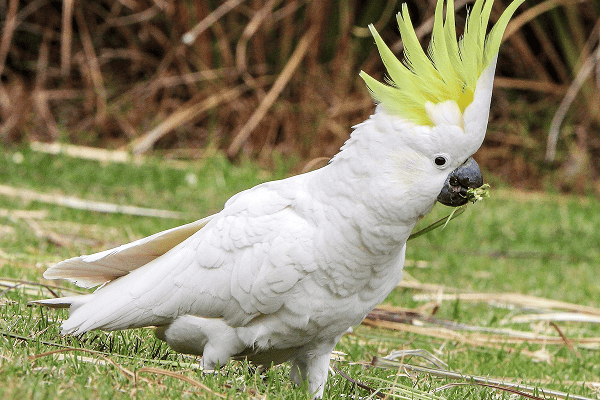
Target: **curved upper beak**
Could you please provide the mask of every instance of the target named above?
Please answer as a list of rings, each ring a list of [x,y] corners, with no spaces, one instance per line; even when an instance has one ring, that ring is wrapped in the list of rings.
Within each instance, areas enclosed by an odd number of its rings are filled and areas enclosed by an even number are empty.
[[[470,188],[477,188],[483,185],[483,179],[477,162],[470,156],[465,162],[449,174],[440,193],[436,200],[445,205],[455,207],[463,205],[468,202],[467,195],[467,190]]]

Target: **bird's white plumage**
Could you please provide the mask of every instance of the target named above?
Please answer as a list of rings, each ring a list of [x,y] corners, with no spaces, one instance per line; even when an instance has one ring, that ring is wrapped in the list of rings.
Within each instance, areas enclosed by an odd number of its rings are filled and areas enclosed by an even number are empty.
[[[309,389],[317,398],[322,395],[327,376],[329,356],[341,336],[350,326],[355,325],[396,286],[401,278],[406,242],[416,222],[432,208],[449,175],[465,162],[481,145],[486,129],[496,60],[494,56],[478,78],[470,105],[461,102],[472,94],[447,96],[444,101],[422,104],[428,123],[418,125],[415,119],[391,112],[382,103],[368,120],[356,126],[350,138],[326,167],[299,176],[260,185],[233,196],[218,214],[107,251],[66,260],[49,269],[44,276],[51,279],[64,278],[84,287],[103,285],[92,294],[36,302],[53,307],[70,307],[70,317],[62,324],[63,333],[79,334],[94,329],[114,330],[156,325],[156,335],[177,351],[201,355],[203,365],[209,369],[223,364],[232,357],[244,357],[266,366],[287,361],[292,362],[291,377],[296,384],[308,380]],[[367,77],[368,81],[387,99],[396,92]],[[492,5],[477,0],[475,15],[487,14]],[[385,60],[390,61],[391,54],[376,35]],[[436,48],[437,61],[444,58],[440,51],[457,47],[449,45]],[[501,32],[493,30],[493,47],[499,45]],[[499,29],[504,29],[508,16],[504,14]],[[510,7],[510,14],[522,0],[517,0]],[[492,51],[486,47],[486,64]],[[435,15],[441,15],[442,8],[439,4]],[[486,33],[478,29],[477,38]]]
[[[292,380],[300,382],[308,377],[310,390],[321,395],[325,383],[329,354],[348,327],[356,324],[395,287],[401,278],[406,240],[418,219],[430,210],[448,174],[468,157],[456,143],[461,143],[468,132],[446,120],[433,127],[421,127],[391,116],[379,108],[371,118],[358,126],[339,154],[325,167],[299,176],[260,185],[232,197],[221,212],[197,222],[169,230],[112,250],[68,260],[48,270],[46,277],[70,279],[84,285],[106,283],[91,295],[39,301],[47,306],[70,306],[70,318],[63,323],[63,333],[78,334],[94,329],[114,330],[157,325],[157,335],[177,350],[202,355],[204,365],[210,368],[224,364],[230,357],[243,356],[266,365],[291,360]],[[444,168],[436,167],[432,161],[442,150],[449,160]]]
[[[90,295],[40,302],[47,305],[70,306],[71,316],[63,325],[63,333],[77,334],[94,329],[113,330],[158,325],[157,335],[179,350],[201,354],[209,368],[239,354],[266,364],[291,360],[299,372],[292,374],[297,380],[308,375],[323,377],[323,366],[340,336],[352,325],[360,323],[364,316],[392,290],[400,279],[404,256],[404,244],[419,216],[427,212],[435,201],[435,196],[411,201],[405,199],[415,181],[402,178],[399,166],[392,162],[394,151],[387,136],[395,135],[391,142],[404,140],[395,132],[385,113],[380,112],[358,127],[342,151],[328,166],[316,171],[279,181],[266,183],[240,193],[229,200],[222,211],[206,219],[94,255],[68,260],[48,270],[46,277],[71,279],[84,284],[108,282]],[[427,160],[421,171],[435,170],[438,176],[418,178],[435,184],[430,193],[438,193],[447,173],[430,166],[429,155],[419,154],[416,158]],[[311,389],[322,390],[323,380],[311,382]],[[145,251],[150,262],[136,266]],[[383,151],[389,155],[384,161],[377,156]],[[126,267],[113,271],[121,262]]]

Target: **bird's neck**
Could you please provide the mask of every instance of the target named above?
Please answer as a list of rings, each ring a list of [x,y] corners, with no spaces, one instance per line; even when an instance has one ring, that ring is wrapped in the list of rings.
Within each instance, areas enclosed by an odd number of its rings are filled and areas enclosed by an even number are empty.
[[[317,171],[311,183],[316,195],[324,202],[330,202],[335,210],[349,223],[355,226],[363,236],[362,241],[375,243],[385,252],[405,242],[417,221],[430,210],[435,202],[435,197],[419,195],[418,190],[406,180],[400,178],[397,173],[397,153],[395,147],[403,144],[395,142],[397,138],[385,117],[376,113],[366,121],[356,127],[350,138],[328,165]]]

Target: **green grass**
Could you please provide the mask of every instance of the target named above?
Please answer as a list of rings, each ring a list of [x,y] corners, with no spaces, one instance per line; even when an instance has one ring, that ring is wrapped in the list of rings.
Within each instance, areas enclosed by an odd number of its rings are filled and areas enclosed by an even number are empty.
[[[49,295],[40,285],[20,283],[16,288],[0,287],[0,398],[55,399],[99,399],[208,397],[219,398],[199,386],[204,385],[215,393],[232,398],[260,397],[294,399],[310,398],[305,388],[296,388],[289,382],[287,365],[277,366],[262,374],[242,362],[231,362],[217,374],[205,375],[194,367],[196,359],[175,353],[154,338],[149,329],[110,333],[92,331],[80,337],[59,336],[59,323],[68,313],[28,306],[27,301]],[[520,293],[600,308],[599,251],[600,204],[597,199],[523,193],[492,188],[491,197],[474,205],[444,229],[438,229],[408,243],[406,280],[447,287],[446,292]],[[32,152],[24,148],[0,153],[0,184],[106,202],[182,211],[198,218],[219,210],[230,195],[264,181],[285,176],[285,166],[274,175],[246,162],[234,166],[218,155],[190,164],[188,168],[171,168],[154,159],[142,165],[106,164]],[[600,350],[592,346],[555,344],[517,343],[470,345],[466,341],[445,339],[428,334],[374,328],[363,325],[344,337],[337,348],[344,356],[331,364],[355,380],[388,394],[394,385],[398,397],[401,384],[410,394],[403,398],[421,398],[418,394],[454,381],[423,374],[407,377],[402,370],[368,367],[372,359],[400,349],[425,349],[447,363],[449,369],[472,375],[501,378],[539,387],[540,391],[552,389],[597,399],[599,395],[581,382],[600,382]],[[41,275],[47,266],[68,257],[97,251],[189,221],[90,212],[0,196],[0,280],[14,279],[45,283]],[[520,307],[507,308],[490,302],[446,300],[439,303],[435,317],[480,327],[509,328],[559,337],[556,330],[546,323],[503,323],[512,316],[529,312]],[[450,399],[509,399],[509,393],[475,385],[446,388],[434,395]],[[370,395],[337,373],[330,376],[326,395],[330,398]],[[427,303],[415,295],[431,293],[424,289],[396,289],[385,303],[408,308],[426,307]],[[571,340],[600,337],[599,324],[556,322],[560,330]],[[32,222],[19,216],[16,210],[45,210],[46,215]],[[422,226],[451,211],[438,205]],[[70,244],[59,246],[46,233],[60,234]],[[433,366],[413,356],[405,361],[418,365]],[[61,283],[63,289],[52,289],[67,294],[74,287]],[[35,223],[45,234],[35,233]],[[190,183],[190,174],[195,175],[196,183]],[[432,333],[440,328],[429,326]]]

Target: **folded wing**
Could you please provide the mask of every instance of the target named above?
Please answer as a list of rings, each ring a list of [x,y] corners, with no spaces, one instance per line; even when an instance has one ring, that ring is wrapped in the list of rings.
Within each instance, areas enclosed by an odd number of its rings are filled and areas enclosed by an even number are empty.
[[[81,287],[90,288],[106,283],[124,275],[138,268],[163,255],[171,249],[191,236],[207,224],[214,216],[209,216],[200,220],[181,226],[166,230],[121,246],[90,255],[75,257],[61,262],[45,271],[44,278],[49,279],[65,279]]]
[[[287,182],[281,181],[255,187],[232,198],[220,213],[178,228],[174,228],[111,250],[67,260],[48,270],[44,277],[67,279],[87,288],[108,282],[90,295],[37,301],[37,303],[53,307],[70,307],[70,317],[63,325],[63,333],[79,334],[93,329],[114,330],[154,325],[168,325],[179,316],[190,315],[206,318],[221,318],[231,327],[244,326],[260,315],[276,313],[290,298],[297,283],[315,268],[311,243],[314,225],[303,218],[295,208],[300,200]],[[299,324],[301,319],[287,323]],[[307,323],[306,317],[301,317],[302,323]]]

